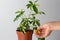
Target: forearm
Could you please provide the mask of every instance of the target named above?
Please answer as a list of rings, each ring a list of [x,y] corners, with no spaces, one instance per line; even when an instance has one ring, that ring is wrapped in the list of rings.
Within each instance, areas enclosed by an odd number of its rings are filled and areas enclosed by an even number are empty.
[[[60,21],[56,21],[54,22],[50,22],[48,23],[50,26],[52,31],[53,30],[60,30]]]

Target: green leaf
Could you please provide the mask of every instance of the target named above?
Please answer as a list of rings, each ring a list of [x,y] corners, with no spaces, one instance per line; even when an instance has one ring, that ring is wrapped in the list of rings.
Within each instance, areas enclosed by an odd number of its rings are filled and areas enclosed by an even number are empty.
[[[35,20],[35,16],[33,16],[33,20]]]
[[[31,9],[29,10],[33,10],[33,6],[34,5],[30,4],[25,5],[28,6],[26,7]]]
[[[29,20],[27,18],[23,18],[21,22],[22,26],[23,25],[26,30],[28,30],[30,28],[29,24]]]
[[[32,14],[30,15],[35,16],[37,14]]]
[[[45,40],[45,38],[38,38],[38,40]]]
[[[40,22],[38,21],[36,21],[36,23],[39,27],[40,26]]]
[[[33,27],[35,25],[35,21],[33,21]]]
[[[33,6],[30,6],[30,10],[33,10]]]
[[[37,30],[37,27],[33,27],[33,30]]]
[[[20,11],[19,13],[13,21],[15,21],[20,17],[22,16],[25,11]],[[18,13],[18,12],[17,11],[17,13]]]
[[[17,30],[21,30],[20,27],[17,27]]]
[[[36,14],[38,13],[38,9],[35,4],[34,6],[33,4],[33,9]]]
[[[25,22],[24,21],[24,18],[23,17],[21,23]]]
[[[12,21],[16,21],[20,16],[21,15],[17,15],[15,19]]]
[[[31,5],[32,4],[30,4],[25,5],[27,6],[28,9]]]
[[[25,34],[26,33],[25,29],[23,27],[22,32]]]
[[[16,14],[22,12],[20,11],[16,11]]]
[[[26,28],[27,31],[30,27],[27,23]]]
[[[33,2],[31,1],[28,2],[33,5]]]
[[[39,0],[34,1],[37,2]]]
[[[29,8],[31,9],[29,10],[33,10],[33,2],[32,1],[28,1],[30,2],[26,5],[28,9]]]
[[[41,12],[38,13],[40,14],[44,14],[45,16],[45,13],[41,11]]]

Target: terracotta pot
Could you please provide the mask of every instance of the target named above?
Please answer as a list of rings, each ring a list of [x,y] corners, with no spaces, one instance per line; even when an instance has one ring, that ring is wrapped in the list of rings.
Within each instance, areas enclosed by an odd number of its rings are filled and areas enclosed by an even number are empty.
[[[15,31],[17,32],[18,40],[32,40],[32,36],[33,32],[32,30],[28,30],[24,35],[24,33],[20,31]]]

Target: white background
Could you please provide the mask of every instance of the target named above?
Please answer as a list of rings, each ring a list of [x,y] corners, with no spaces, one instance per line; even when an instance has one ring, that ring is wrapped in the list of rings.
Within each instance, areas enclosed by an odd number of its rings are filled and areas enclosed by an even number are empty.
[[[0,40],[17,40],[16,30],[17,26],[18,21],[17,23],[15,22],[14,24],[13,19],[15,16],[15,11],[25,7],[25,5],[27,1],[28,0],[0,0]],[[38,9],[40,9],[46,13],[46,15],[41,15],[37,17],[41,20],[41,24],[43,24],[47,22],[54,21],[59,21],[60,19],[60,0],[39,0],[40,8]],[[60,31],[53,31],[51,35],[50,36],[45,39],[47,40],[60,40]],[[35,36],[33,36],[33,40],[37,40]]]

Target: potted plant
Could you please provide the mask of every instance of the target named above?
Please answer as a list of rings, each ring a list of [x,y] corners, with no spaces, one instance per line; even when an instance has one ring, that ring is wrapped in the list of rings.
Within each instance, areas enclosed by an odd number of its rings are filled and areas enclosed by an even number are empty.
[[[40,26],[40,21],[39,23],[40,20],[36,18],[36,15],[41,14],[39,15],[44,14],[46,14],[44,12],[38,9],[38,6],[37,1],[39,0],[37,0],[33,2],[31,1],[30,0],[28,4],[26,4],[27,10],[30,10],[26,13],[25,12],[27,11],[25,10],[20,10],[16,11],[16,15],[17,14],[15,18],[14,17],[14,21],[18,21],[18,19],[21,19],[19,25],[20,26],[18,26],[16,31],[18,36],[18,40],[32,40],[32,35],[34,30],[37,30],[37,27]],[[38,40],[45,40],[45,38],[38,38]],[[29,17],[24,16],[26,15],[24,14],[28,14],[28,16]],[[29,12],[30,13],[28,13],[28,12]]]

